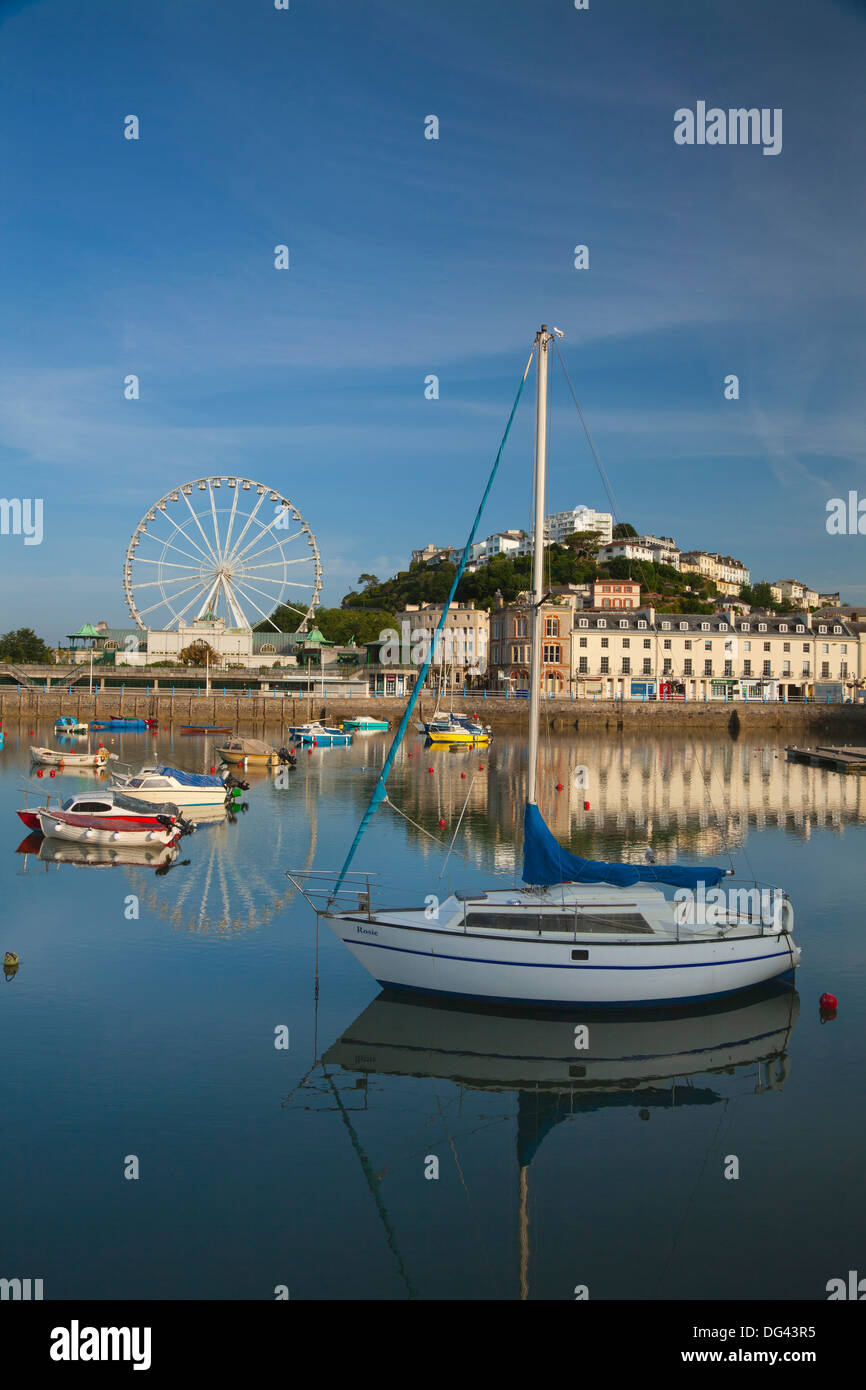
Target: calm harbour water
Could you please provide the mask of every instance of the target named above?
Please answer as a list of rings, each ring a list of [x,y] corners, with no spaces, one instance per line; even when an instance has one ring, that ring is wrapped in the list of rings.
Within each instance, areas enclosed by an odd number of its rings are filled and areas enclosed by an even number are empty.
[[[589,1052],[574,1051],[574,1030],[586,1011],[545,1016],[419,1003],[384,995],[324,926],[319,937],[320,999],[315,1003],[316,918],[284,877],[285,869],[339,867],[387,747],[387,736],[357,737],[354,747],[302,754],[287,787],[256,771],[237,822],[200,826],[170,870],[49,863],[18,849],[31,742],[54,743],[52,728],[8,725],[0,761],[2,951],[17,951],[21,967],[0,993],[3,1221],[0,1230],[0,1276],[43,1278],[46,1298],[271,1299],[280,1284],[295,1298],[569,1298],[584,1284],[591,1299],[824,1299],[826,1280],[863,1266],[866,1217],[859,1187],[866,1151],[862,1113],[866,965],[861,908],[866,838],[866,780],[786,764],[782,747],[719,738],[661,737],[649,743],[590,736],[553,738],[542,746],[544,810],[556,834],[590,857],[677,858],[724,864],[790,891],[803,964],[791,986],[697,1011],[607,1017],[594,1023]],[[406,901],[514,879],[526,762],[522,743],[503,737],[483,751],[426,750],[414,735],[401,750],[388,790],[399,811],[379,810],[353,867],[377,871]],[[126,762],[158,760],[200,772],[214,763],[210,742],[163,733],[98,736]],[[78,790],[93,779],[46,775],[34,788]],[[460,838],[440,880],[445,853],[424,831],[449,842],[467,798]],[[826,989],[839,996],[839,1017],[822,1025],[817,1000]],[[138,1156],[140,1178],[124,1178],[126,1156]],[[739,1157],[739,1179],[724,1179],[727,1156]],[[289,1028],[289,1050],[273,1046],[278,1026]],[[577,766],[588,767],[588,790],[574,785]]]

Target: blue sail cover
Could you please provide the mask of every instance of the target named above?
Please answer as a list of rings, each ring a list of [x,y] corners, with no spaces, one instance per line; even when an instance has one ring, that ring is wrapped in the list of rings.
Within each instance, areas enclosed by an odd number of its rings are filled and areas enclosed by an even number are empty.
[[[605,883],[628,888],[639,882],[662,883],[695,891],[701,882],[707,888],[716,886],[725,874],[725,869],[716,867],[701,867],[689,868],[673,865],[631,864],[625,863],[616,864],[586,860],[572,854],[560,846],[548,827],[536,805],[526,804],[524,820],[524,854],[523,881],[533,885],[548,885],[566,882],[589,883]]]

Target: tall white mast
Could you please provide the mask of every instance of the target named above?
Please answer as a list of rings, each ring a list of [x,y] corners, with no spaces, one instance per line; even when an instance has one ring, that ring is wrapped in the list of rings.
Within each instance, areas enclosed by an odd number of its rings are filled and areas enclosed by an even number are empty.
[[[535,481],[532,519],[533,549],[533,580],[530,625],[532,642],[531,649],[528,772],[527,785],[527,802],[537,805],[537,772],[541,694],[542,650],[541,613],[540,606],[543,593],[544,537],[547,449],[548,363],[548,349],[553,336],[543,324],[535,339],[537,360],[536,416],[534,474]]]

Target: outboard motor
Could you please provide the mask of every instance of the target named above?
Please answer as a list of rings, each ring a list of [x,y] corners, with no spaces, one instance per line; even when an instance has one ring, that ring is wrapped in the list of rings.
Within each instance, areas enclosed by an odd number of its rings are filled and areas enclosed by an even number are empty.
[[[241,790],[248,790],[250,783],[237,777],[233,773],[229,772],[224,779],[224,783],[228,791]]]
[[[282,745],[277,751],[278,756],[280,763],[292,767],[296,767],[296,754]]]

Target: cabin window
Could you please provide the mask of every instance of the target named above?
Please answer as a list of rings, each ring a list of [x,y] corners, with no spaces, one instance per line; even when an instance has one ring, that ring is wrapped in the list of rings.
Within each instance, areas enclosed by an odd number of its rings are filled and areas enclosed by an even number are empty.
[[[482,910],[469,910],[466,915],[466,926],[493,930],[550,931],[560,931],[580,934],[586,932],[610,934],[650,934],[652,929],[642,914],[638,912],[588,912],[577,909],[570,912],[501,912]]]

